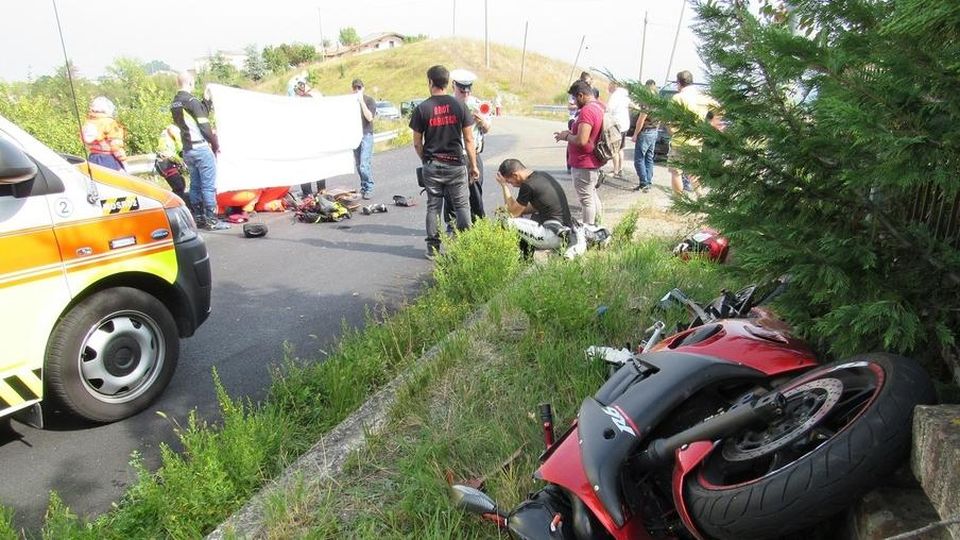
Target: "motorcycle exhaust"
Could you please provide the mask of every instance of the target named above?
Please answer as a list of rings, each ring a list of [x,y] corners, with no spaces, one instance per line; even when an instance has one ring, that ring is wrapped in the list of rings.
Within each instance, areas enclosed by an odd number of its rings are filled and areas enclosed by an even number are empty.
[[[783,414],[786,403],[784,396],[778,392],[772,392],[738,405],[722,413],[709,418],[690,428],[665,439],[654,439],[639,456],[639,465],[645,468],[651,468],[663,465],[673,459],[676,450],[688,444],[699,441],[710,441],[720,439],[733,434],[742,429],[758,422],[770,422]]]
[[[451,486],[452,493],[451,498],[455,506],[467,512],[479,515],[484,519],[495,522],[499,526],[504,529],[507,525],[507,515],[502,512],[488,495],[477,489],[472,487],[457,484]]]

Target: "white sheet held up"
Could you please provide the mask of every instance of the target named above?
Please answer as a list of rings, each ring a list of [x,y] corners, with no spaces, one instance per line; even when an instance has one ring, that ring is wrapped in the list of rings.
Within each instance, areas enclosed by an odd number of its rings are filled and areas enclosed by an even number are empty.
[[[361,143],[362,131],[360,107],[355,95],[304,98],[280,96],[249,91],[218,85],[208,85],[215,108],[216,129],[220,144],[218,160],[217,193],[231,191],[295,185],[355,171],[353,151]]]

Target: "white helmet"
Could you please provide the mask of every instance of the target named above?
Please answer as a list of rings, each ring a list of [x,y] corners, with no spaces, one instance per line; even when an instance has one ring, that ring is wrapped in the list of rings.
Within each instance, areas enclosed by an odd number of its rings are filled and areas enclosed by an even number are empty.
[[[111,117],[115,115],[115,105],[107,98],[103,96],[98,96],[92,100],[89,109],[90,112],[101,113]]]
[[[450,78],[453,82],[463,86],[471,86],[477,78],[476,74],[468,70],[460,68],[462,69],[454,69],[450,74]]]

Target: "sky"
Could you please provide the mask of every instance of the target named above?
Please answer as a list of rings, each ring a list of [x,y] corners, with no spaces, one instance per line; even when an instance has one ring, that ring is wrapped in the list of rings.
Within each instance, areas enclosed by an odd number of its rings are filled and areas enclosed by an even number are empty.
[[[144,61],[161,60],[175,69],[192,68],[194,59],[218,50],[241,51],[250,44],[261,46],[295,42],[319,44],[322,36],[335,41],[341,27],[354,27],[361,36],[381,32],[448,37],[484,38],[485,8],[490,41],[522,48],[525,23],[529,22],[528,49],[572,64],[580,51],[576,66],[611,71],[617,78],[666,81],[672,45],[682,10],[683,18],[669,80],[681,69],[689,69],[701,80],[702,68],[690,27],[695,14],[689,5],[683,8],[684,0],[350,0],[343,2],[311,0],[56,0],[68,54],[84,77],[97,78],[118,56],[131,57]],[[0,0],[0,80],[18,81],[50,74],[64,62],[58,33],[52,0]],[[643,70],[640,74],[644,19],[648,20]]]

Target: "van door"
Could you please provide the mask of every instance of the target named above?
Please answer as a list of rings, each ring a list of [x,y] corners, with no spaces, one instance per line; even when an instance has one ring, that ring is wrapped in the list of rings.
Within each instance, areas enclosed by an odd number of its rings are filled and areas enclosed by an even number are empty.
[[[38,176],[22,185],[0,184],[0,417],[27,407],[42,398],[42,370],[47,342],[59,315],[71,300],[58,244],[53,229],[53,211],[70,211],[74,203],[63,196],[63,186],[58,178],[51,179],[49,170],[38,163]],[[18,147],[18,143],[10,134],[0,130],[0,137]]]

